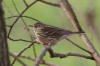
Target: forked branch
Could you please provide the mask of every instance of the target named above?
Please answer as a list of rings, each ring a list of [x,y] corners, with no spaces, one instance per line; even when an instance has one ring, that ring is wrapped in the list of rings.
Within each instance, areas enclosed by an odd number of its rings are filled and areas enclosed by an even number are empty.
[[[65,54],[55,53],[53,51],[50,47],[48,50],[48,52],[49,52],[51,57],[57,57],[64,58],[70,56],[82,57],[83,58],[94,60],[93,57],[85,55],[80,54],[78,53],[70,52]]]

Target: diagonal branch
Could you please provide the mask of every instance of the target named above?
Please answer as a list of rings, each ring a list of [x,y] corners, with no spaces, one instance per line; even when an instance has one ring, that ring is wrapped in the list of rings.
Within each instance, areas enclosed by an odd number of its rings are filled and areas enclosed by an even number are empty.
[[[27,65],[17,57],[14,53],[10,52],[9,51],[10,56],[17,60],[18,62],[24,66],[29,66]]]
[[[61,0],[60,5],[66,16],[68,17],[72,24],[74,28],[78,31],[84,32],[83,31],[83,30],[80,25],[78,20],[77,19],[77,18],[69,2],[67,1],[69,0]],[[91,51],[91,56],[94,58],[96,63],[100,66],[100,56],[96,50],[93,45],[88,38],[86,34],[81,34],[80,36],[83,41],[88,49],[89,51],[90,53]]]
[[[45,56],[46,51],[51,47],[49,43],[48,45],[44,47],[39,57],[37,58],[34,66],[39,66],[40,62],[42,61],[44,56]]]
[[[68,38],[64,38],[73,44],[75,46],[88,53],[91,54],[89,51],[81,47],[69,39]]]
[[[27,8],[28,6],[28,5],[26,1],[24,0],[23,1],[26,6]]]
[[[33,43],[21,50],[21,52],[16,56],[18,57],[26,50],[31,47],[34,43],[33,41]],[[13,66],[14,62],[15,64],[16,59],[17,58],[15,58],[12,63],[12,66]]]

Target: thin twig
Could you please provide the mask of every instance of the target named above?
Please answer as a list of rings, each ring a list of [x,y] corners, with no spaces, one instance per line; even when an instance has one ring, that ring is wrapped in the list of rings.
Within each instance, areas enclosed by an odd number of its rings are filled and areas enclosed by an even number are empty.
[[[28,5],[25,0],[23,0],[23,1],[26,6],[27,8],[28,6]]]
[[[86,52],[90,54],[91,53],[87,50],[81,47],[69,39],[68,38],[64,38],[73,44],[75,46]]]
[[[31,47],[34,43],[33,41],[33,43],[21,50],[21,52],[16,56],[18,57],[26,50]],[[14,59],[11,65],[13,66],[14,62],[15,64],[16,59]]]
[[[28,18],[34,20],[38,22],[42,22],[32,17],[26,16],[19,16],[22,17]],[[16,17],[20,17],[18,16],[13,16],[5,18],[5,20],[8,19]]]
[[[28,66],[28,65],[19,59],[14,53],[10,52],[9,51],[10,56],[17,60],[18,62],[24,66]]]
[[[11,40],[14,41],[22,41],[32,43],[32,41],[21,39],[12,39],[11,37],[7,37]]]
[[[37,0],[39,1],[52,6],[59,7],[61,6],[57,3],[52,3],[47,1],[49,0]]]

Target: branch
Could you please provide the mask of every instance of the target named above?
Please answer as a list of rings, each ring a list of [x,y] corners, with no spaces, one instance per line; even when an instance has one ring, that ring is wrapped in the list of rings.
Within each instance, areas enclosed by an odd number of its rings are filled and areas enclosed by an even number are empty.
[[[48,66],[59,66],[50,62],[47,62],[48,61],[42,60],[40,63],[40,64],[43,64]],[[35,58],[32,58],[32,57],[25,55],[22,54],[19,56],[20,58],[25,58],[25,59],[28,59],[28,60],[35,61]],[[19,54],[13,53],[13,52],[10,52],[10,54],[11,56],[14,55],[14,56],[17,56]],[[17,57],[17,59],[19,58]],[[13,54],[11,55],[11,54]],[[19,62],[18,60],[17,60]],[[16,57],[15,57],[16,58]]]
[[[10,40],[15,41],[22,41],[32,43],[32,41],[30,41],[22,39],[13,39],[9,37],[8,37]]]
[[[52,3],[47,1],[49,0],[37,0],[39,1],[46,4],[57,7],[59,7],[61,6],[57,3]]]
[[[23,1],[26,6],[27,8],[28,6],[28,5],[25,0],[23,0]]]
[[[46,51],[50,48],[50,44],[49,44],[45,47],[44,47],[39,57],[37,58],[34,66],[39,66],[40,62],[42,61],[43,56],[45,56]]]
[[[93,57],[84,55],[77,53],[69,52],[71,53],[62,54],[58,53],[54,53],[52,49],[50,48],[49,47],[48,52],[49,52],[51,57],[54,58],[52,57],[57,57],[64,58],[70,56],[82,57],[83,58],[94,60]]]
[[[66,16],[68,17],[72,24],[74,28],[78,31],[84,32],[83,31],[79,23],[79,21],[78,21],[76,16],[69,2],[67,1],[69,0],[61,0],[60,5]],[[88,49],[91,54],[91,55],[95,60],[96,63],[100,66],[100,56],[96,50],[93,45],[88,38],[86,34],[80,34],[80,36]]]
[[[11,56],[15,59],[21,64],[24,66],[29,66],[27,65],[17,57],[14,53],[10,52],[9,51],[10,56]]]
[[[27,16],[19,16],[22,17],[28,18],[34,20],[38,22],[42,22],[34,18]],[[8,19],[16,17],[20,17],[18,16],[13,16],[5,18],[5,20]]]
[[[26,50],[31,47],[34,43],[33,41],[33,43],[21,50],[21,52],[16,56],[18,57]],[[14,62],[15,64],[16,59],[14,59],[11,65],[13,66]]]

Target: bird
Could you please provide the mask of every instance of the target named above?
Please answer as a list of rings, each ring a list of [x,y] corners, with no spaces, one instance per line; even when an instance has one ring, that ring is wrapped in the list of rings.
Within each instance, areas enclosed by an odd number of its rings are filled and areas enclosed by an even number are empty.
[[[36,22],[33,26],[33,30],[35,34],[35,41],[44,45],[49,45],[47,44],[55,45],[56,44],[61,40],[65,38],[70,35],[74,34],[78,34],[83,33],[85,32],[72,32],[72,31],[61,28],[50,25],[45,24],[41,22]]]

